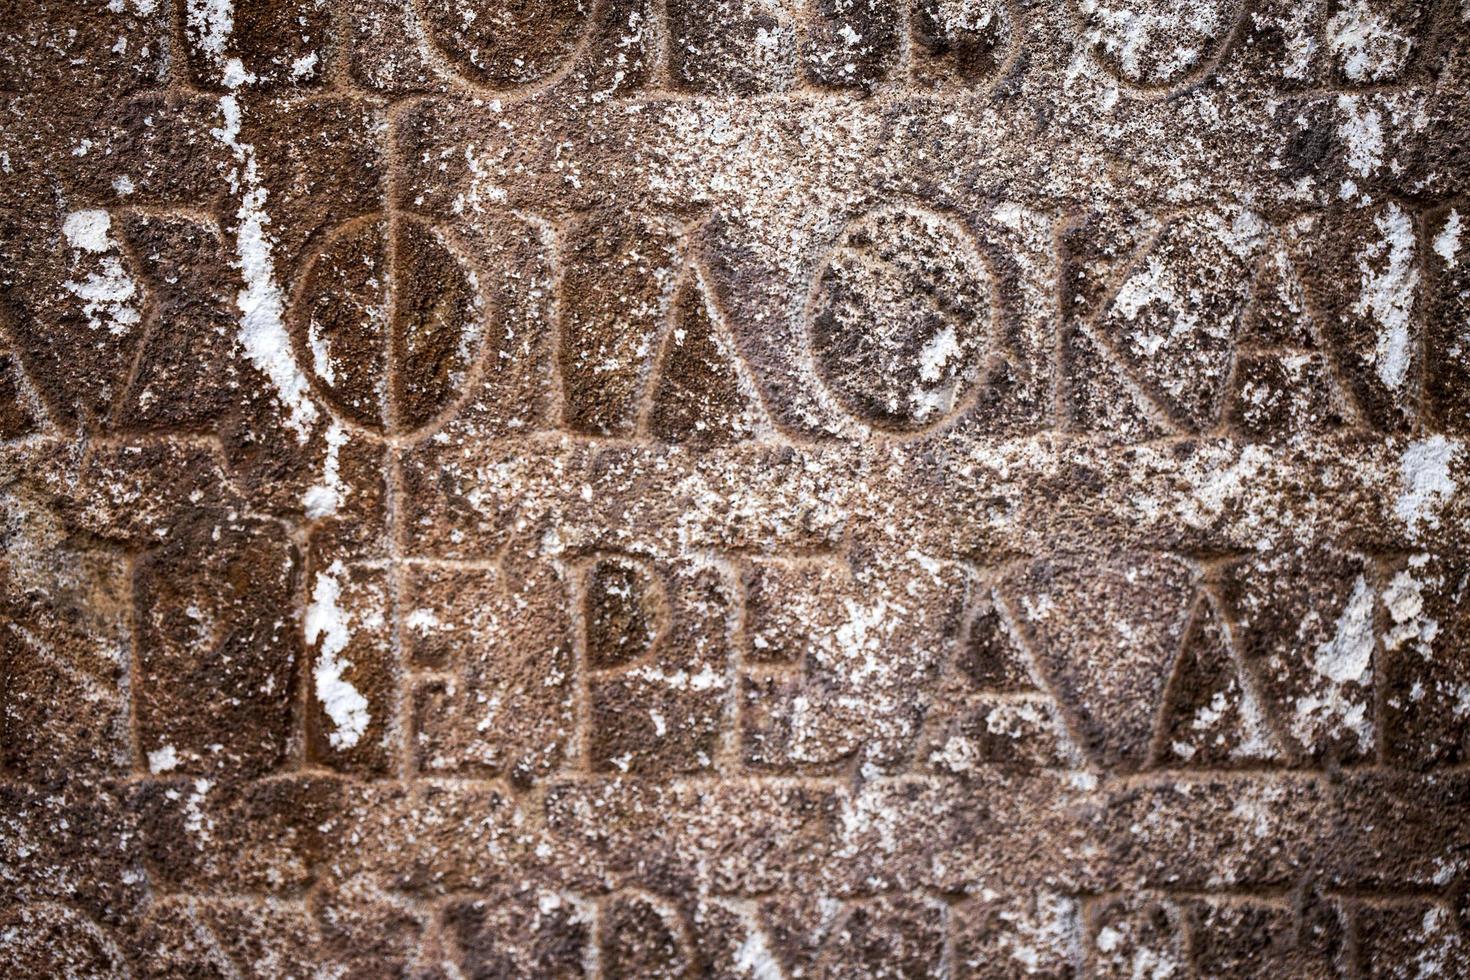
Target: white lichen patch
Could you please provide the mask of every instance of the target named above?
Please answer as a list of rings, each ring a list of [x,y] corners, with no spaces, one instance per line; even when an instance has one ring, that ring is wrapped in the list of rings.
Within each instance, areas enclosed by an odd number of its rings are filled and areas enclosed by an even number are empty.
[[[1407,647],[1427,659],[1431,655],[1433,642],[1439,631],[1439,623],[1425,612],[1424,587],[1441,585],[1437,576],[1431,576],[1421,580],[1422,570],[1428,561],[1428,555],[1417,555],[1409,560],[1409,567],[1397,573],[1383,592],[1383,604],[1389,615],[1390,625],[1384,643],[1386,649],[1392,651]]]
[[[204,838],[209,838],[214,827],[213,817],[205,813],[202,805],[213,786],[211,781],[201,778],[195,780],[189,796],[184,805],[185,819],[185,829]]]
[[[418,608],[410,612],[404,619],[404,627],[422,636],[427,636],[435,632],[454,629],[454,625],[441,622],[434,610],[426,608]]]
[[[306,516],[313,519],[335,515],[350,489],[341,481],[339,453],[341,448],[347,441],[347,434],[340,422],[334,420],[325,433],[326,448],[324,458],[322,481],[308,489],[302,498]]]
[[[933,765],[942,767],[953,773],[969,772],[980,759],[980,751],[973,739],[958,734],[948,738],[943,745],[931,753],[929,762]]]
[[[1452,209],[1449,214],[1442,229],[1436,236],[1432,246],[1435,253],[1441,257],[1447,267],[1454,268],[1458,265],[1458,254],[1462,229],[1462,219],[1457,209]]]
[[[1396,75],[1405,64],[1412,49],[1412,39],[1400,32],[1376,5],[1372,5],[1366,0],[1352,0],[1342,6],[1328,22],[1326,34],[1328,49],[1335,55],[1342,73],[1352,81],[1362,83],[1383,81]]]
[[[1366,244],[1357,256],[1362,288],[1352,310],[1359,315],[1372,318],[1378,325],[1377,341],[1371,356],[1378,378],[1390,389],[1399,389],[1407,378],[1413,355],[1411,324],[1420,275],[1415,263],[1416,237],[1412,218],[1395,203],[1391,203],[1373,220],[1380,237]]]
[[[946,367],[951,358],[958,356],[961,352],[953,326],[947,325],[926,341],[920,351],[919,362],[919,374],[922,381],[931,383],[939,381],[944,375]]]
[[[224,67],[226,49],[233,30],[234,0],[187,0],[185,15],[186,25],[196,46],[215,61],[218,66]]]
[[[346,573],[339,560],[317,575],[305,618],[305,637],[308,644],[315,645],[320,641],[317,662],[313,673],[316,697],[336,728],[328,736],[332,748],[345,749],[355,746],[365,732],[370,721],[368,701],[344,675],[352,666],[350,661],[340,656],[351,640],[351,615],[340,606],[341,588],[339,577]]]
[[[1466,961],[1465,943],[1455,925],[1449,912],[1443,907],[1436,905],[1427,910],[1421,918],[1418,930],[1409,938],[1410,946],[1415,952],[1413,966],[1415,970],[1413,976],[1424,979],[1453,975]]]
[[[1080,0],[1079,9],[1095,27],[1090,38],[1118,67],[1125,79],[1137,84],[1157,84],[1174,82],[1196,68],[1205,60],[1226,23],[1222,3],[1193,0],[1165,0],[1147,5],[1089,0]]]
[[[291,68],[291,77],[296,80],[309,79],[317,73],[319,57],[314,51],[293,60]]]
[[[267,192],[260,179],[254,146],[239,141],[242,125],[241,105],[234,94],[220,98],[223,126],[212,130],[213,137],[229,150],[237,163],[230,176],[232,191],[240,195],[237,218],[235,267],[240,270],[244,284],[235,301],[241,315],[238,333],[239,342],[251,364],[270,381],[299,442],[306,443],[319,412],[309,394],[309,382],[295,361],[291,340],[284,322],[284,296],[275,278],[272,240],[267,230],[270,220],[264,209]]]
[[[1106,964],[1109,968],[1107,976],[1126,976],[1140,980],[1168,980],[1183,976],[1185,967],[1172,948],[1150,944],[1135,920],[1130,919],[1103,926],[1097,933],[1094,944],[1099,956],[1099,966]]]
[[[1342,117],[1338,127],[1338,133],[1344,148],[1346,166],[1362,176],[1367,176],[1381,166],[1384,150],[1383,120],[1379,110],[1366,99],[1348,95],[1339,95],[1337,105]],[[1345,193],[1344,199],[1354,195]]]
[[[1039,895],[1035,912],[1030,914],[1007,910],[1000,913],[999,917],[1009,929],[999,938],[1012,959],[1026,974],[1051,972],[1056,965],[1067,962],[1078,942],[1080,918],[1076,901],[1066,895]]]
[[[1241,689],[1239,706],[1242,740],[1229,752],[1233,759],[1274,759],[1280,757],[1280,752],[1267,726],[1265,716],[1254,692],[1248,686]]]
[[[1374,735],[1367,691],[1371,685],[1371,665],[1376,642],[1374,627],[1375,594],[1361,574],[1354,583],[1351,594],[1337,621],[1334,635],[1317,648],[1310,665],[1317,676],[1316,691],[1297,697],[1291,732],[1304,745],[1313,746],[1342,732],[1356,739],[1358,749],[1365,752],[1371,749]]]
[[[101,253],[110,250],[113,246],[110,236],[111,218],[105,210],[86,210],[69,213],[63,223],[63,233],[70,245],[75,249],[88,252]]]
[[[179,761],[177,753],[173,745],[167,744],[158,749],[148,752],[147,757],[149,771],[155,775],[170,771],[177,767]]]
[[[1461,444],[1442,435],[1434,435],[1407,445],[1400,459],[1399,472],[1400,491],[1394,506],[1395,514],[1414,536],[1422,529],[1434,530],[1440,528],[1440,510],[1455,496],[1458,486],[1451,473],[1451,467],[1460,453]]]
[[[69,213],[63,223],[62,231],[72,251],[72,269],[77,278],[67,279],[61,286],[82,302],[82,314],[87,317],[89,328],[96,330],[105,328],[114,336],[124,336],[141,321],[139,287],[124,268],[121,249],[111,234],[111,216],[104,210],[83,210]]]
[[[768,942],[765,931],[760,925],[754,913],[745,913],[746,935],[735,952],[733,965],[738,975],[752,978],[752,980],[783,980],[785,975]]]

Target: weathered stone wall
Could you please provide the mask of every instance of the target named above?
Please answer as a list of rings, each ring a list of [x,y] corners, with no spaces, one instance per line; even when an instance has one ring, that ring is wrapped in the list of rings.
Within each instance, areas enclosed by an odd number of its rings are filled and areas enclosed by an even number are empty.
[[[30,0],[0,13],[0,957],[4,976],[317,977],[1470,977],[1470,7],[1455,0]]]

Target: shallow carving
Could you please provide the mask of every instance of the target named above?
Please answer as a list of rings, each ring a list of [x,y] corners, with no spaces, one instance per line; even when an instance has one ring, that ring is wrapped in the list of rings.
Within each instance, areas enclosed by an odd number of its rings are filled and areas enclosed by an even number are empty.
[[[280,978],[1351,978],[1470,978],[1470,12],[1464,3],[1376,0],[33,0],[8,7],[0,33],[0,976]]]
[[[881,425],[910,430],[932,425],[951,414],[975,385],[992,350],[991,276],[962,229],[938,215],[909,208],[871,213],[848,227],[819,277],[813,301],[811,338],[825,380],[848,411]]]

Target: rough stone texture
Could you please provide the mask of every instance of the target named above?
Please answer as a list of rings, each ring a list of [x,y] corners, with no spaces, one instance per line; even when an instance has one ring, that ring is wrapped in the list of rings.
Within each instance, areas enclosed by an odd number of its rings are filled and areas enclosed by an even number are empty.
[[[1459,0],[29,0],[0,12],[0,967],[5,977],[1470,977],[1470,7]]]

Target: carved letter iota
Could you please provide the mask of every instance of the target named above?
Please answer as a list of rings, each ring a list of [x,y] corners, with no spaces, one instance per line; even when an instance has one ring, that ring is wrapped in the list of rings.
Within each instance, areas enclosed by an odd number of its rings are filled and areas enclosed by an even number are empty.
[[[477,363],[485,332],[483,303],[475,274],[451,248],[446,235],[415,218],[377,215],[357,219],[337,229],[308,268],[295,304],[296,343],[310,374],[338,413],[366,428],[391,432],[413,431],[431,422],[465,390],[467,377]]]
[[[592,3],[588,0],[452,0],[448,2],[423,4],[424,20],[435,43],[454,64],[474,80],[495,88],[512,88],[542,80],[564,65],[577,49],[584,34]]]
[[[817,365],[829,388],[847,410],[877,426],[912,431],[932,425],[952,414],[976,381],[991,346],[991,275],[965,232],[952,222],[934,214],[907,207],[873,212],[850,225],[816,283],[810,334]]]

